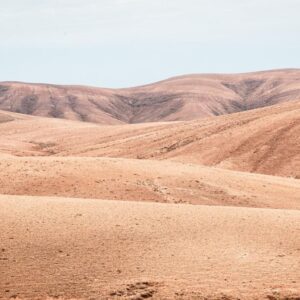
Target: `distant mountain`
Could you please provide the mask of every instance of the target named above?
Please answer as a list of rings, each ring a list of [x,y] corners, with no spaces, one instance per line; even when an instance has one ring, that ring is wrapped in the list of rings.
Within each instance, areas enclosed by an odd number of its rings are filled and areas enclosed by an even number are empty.
[[[300,69],[288,69],[231,75],[219,74],[200,74],[181,76],[144,86],[124,89],[110,89],[80,86],[63,86],[47,84],[35,84],[15,82],[0,82],[0,109],[15,112],[32,115],[68,119],[107,124],[141,123],[146,122],[191,120],[211,116],[221,115],[250,110],[256,108],[268,106],[300,98]]]

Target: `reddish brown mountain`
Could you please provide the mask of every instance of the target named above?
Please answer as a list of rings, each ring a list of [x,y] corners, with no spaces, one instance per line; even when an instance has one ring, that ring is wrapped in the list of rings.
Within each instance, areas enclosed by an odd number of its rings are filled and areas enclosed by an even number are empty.
[[[126,89],[108,89],[78,86],[64,86],[44,84],[33,84],[13,82],[1,82],[0,87],[0,109],[20,113],[41,116],[77,120],[107,124],[140,123],[144,122],[190,120],[211,116],[239,112],[293,100],[300,98],[300,70],[296,69],[281,70],[231,75],[218,75],[214,74],[190,75],[177,77],[145,86]]]

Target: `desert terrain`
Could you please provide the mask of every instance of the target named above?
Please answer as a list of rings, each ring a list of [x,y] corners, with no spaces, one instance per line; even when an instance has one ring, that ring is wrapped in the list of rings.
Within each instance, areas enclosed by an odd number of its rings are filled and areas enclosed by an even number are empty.
[[[1,240],[1,274],[0,289],[2,298],[41,299],[222,299],[299,299],[299,240],[300,220],[299,211],[215,206],[199,206],[170,204],[60,198],[14,196],[0,196]]]
[[[179,122],[154,122],[150,123],[110,126],[84,122],[78,122],[48,118],[41,118],[1,111],[1,115],[14,120],[10,122],[3,122],[0,128],[0,153],[18,156],[49,156],[104,157],[165,160],[172,160],[180,162],[219,167],[233,170],[300,178],[300,143],[299,139],[300,125],[300,98],[296,100],[268,107],[216,117],[211,117],[198,120]]]
[[[0,110],[4,110],[26,114],[91,122],[103,124],[125,124],[167,121],[184,121],[239,112],[286,102],[300,98],[300,69],[284,69],[241,74],[199,74],[180,76],[144,86],[122,89],[116,89],[80,86],[67,86],[48,84],[36,84],[17,82],[0,82]]]
[[[209,74],[181,76],[145,86],[118,90],[77,86],[65,86],[3,82],[0,87],[0,299],[133,299],[235,299],[300,300],[300,71],[291,69],[232,75]]]

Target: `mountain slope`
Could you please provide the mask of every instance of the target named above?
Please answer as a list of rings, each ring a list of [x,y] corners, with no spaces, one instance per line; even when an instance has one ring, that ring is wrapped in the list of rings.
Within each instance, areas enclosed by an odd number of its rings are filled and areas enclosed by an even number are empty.
[[[296,99],[300,97],[300,70],[282,70],[230,75],[207,74],[182,76],[140,87],[125,89],[108,89],[78,86],[64,86],[45,84],[32,84],[13,82],[1,82],[0,87],[0,109],[10,111],[33,115],[84,121],[106,124],[116,124],[187,120],[191,120],[211,116],[233,113],[271,105]]]
[[[23,119],[0,124],[0,152],[12,155],[23,156],[95,156],[148,159],[168,159],[188,163],[193,163],[236,170],[300,178],[300,101],[290,101],[290,102],[230,115],[214,117],[196,121],[163,123],[151,123],[116,126],[101,126],[96,124],[27,116]]]

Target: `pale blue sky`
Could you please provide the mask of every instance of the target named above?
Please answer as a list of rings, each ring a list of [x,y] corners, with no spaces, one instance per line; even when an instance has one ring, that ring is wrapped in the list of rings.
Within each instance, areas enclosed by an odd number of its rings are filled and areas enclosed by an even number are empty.
[[[83,84],[108,87],[123,87],[144,84],[180,74],[218,72],[241,72],[279,68],[300,68],[300,0],[0,0],[0,54],[1,60],[0,81],[11,80],[35,82],[45,82],[63,84]]]

